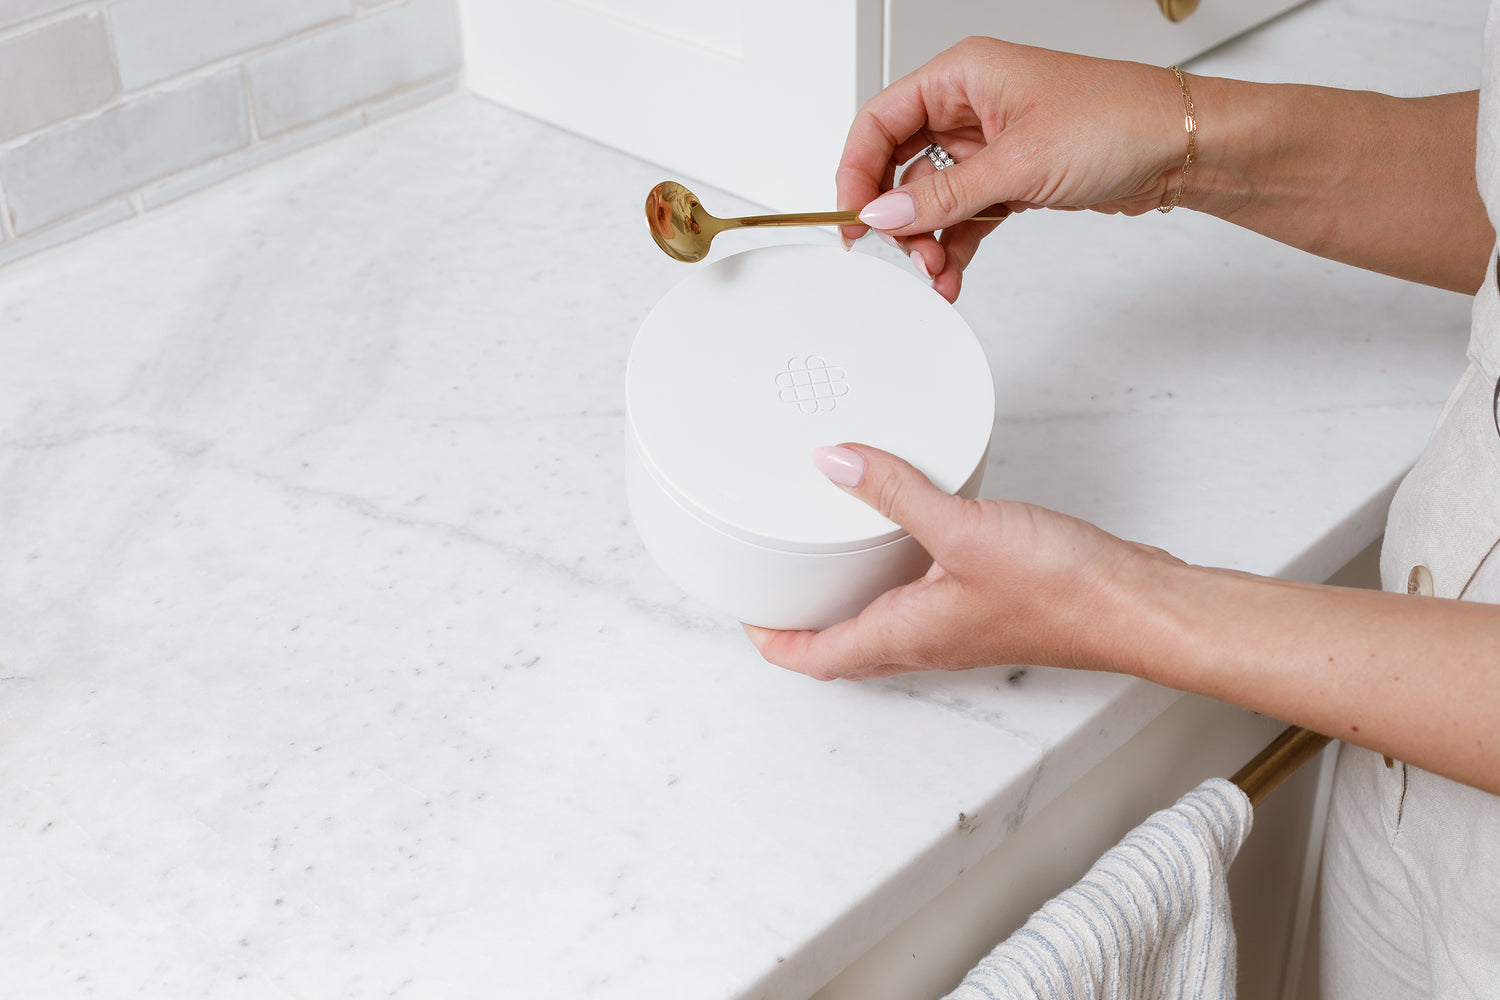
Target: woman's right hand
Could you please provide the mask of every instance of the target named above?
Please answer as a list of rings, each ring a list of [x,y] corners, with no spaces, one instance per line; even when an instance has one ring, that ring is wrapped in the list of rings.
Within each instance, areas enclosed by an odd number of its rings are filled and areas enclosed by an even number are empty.
[[[847,138],[837,176],[837,204],[842,210],[862,209],[864,222],[896,239],[908,254],[918,253],[937,290],[952,302],[959,292],[962,274],[984,237],[998,224],[965,221],[991,206],[1003,204],[1012,211],[1038,207],[1140,214],[1165,204],[1175,191],[1187,148],[1181,91],[1170,70],[1136,63],[1099,59],[970,37],[872,97],[857,114]],[[923,156],[910,166],[894,188],[897,171],[932,141],[941,144],[958,162],[939,172]],[[849,226],[843,235],[858,239],[866,226]]]

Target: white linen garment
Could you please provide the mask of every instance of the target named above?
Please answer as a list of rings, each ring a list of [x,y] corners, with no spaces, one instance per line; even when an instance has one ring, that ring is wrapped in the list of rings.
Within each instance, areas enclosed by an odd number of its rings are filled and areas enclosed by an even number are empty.
[[[1227,870],[1251,829],[1252,809],[1243,792],[1230,782],[1217,778],[1206,781],[1172,807],[1154,814],[1102,857],[1078,883],[1043,906],[1024,925],[980,962],[946,1000],[974,1000],[1120,998],[1234,998],[1237,957],[1226,880]]]
[[[1500,798],[1398,762],[1389,767],[1379,755],[1347,745],[1341,748],[1325,845],[1322,884],[1321,992],[1324,1000],[1500,997]],[[1381,562],[1383,589],[1500,604],[1500,413],[1500,282],[1493,253],[1486,278],[1475,298],[1467,368],[1443,412],[1429,445],[1393,500]],[[1486,26],[1477,136],[1477,180],[1491,220],[1500,229],[1500,6],[1492,2]],[[1495,683],[1500,685],[1500,651],[1495,652]]]

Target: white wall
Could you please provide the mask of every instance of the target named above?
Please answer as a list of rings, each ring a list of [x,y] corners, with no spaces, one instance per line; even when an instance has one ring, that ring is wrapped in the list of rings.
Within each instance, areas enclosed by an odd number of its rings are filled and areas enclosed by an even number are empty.
[[[0,0],[0,264],[140,214],[215,182],[455,88],[463,59],[454,0]]]

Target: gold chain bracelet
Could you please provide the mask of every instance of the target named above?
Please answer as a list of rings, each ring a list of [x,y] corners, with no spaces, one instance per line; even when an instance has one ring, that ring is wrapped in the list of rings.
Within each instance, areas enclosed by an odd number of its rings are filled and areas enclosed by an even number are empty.
[[[1173,72],[1179,84],[1184,107],[1184,124],[1187,134],[1187,150],[1185,160],[1181,169],[1177,190],[1170,203],[1164,206],[1158,206],[1158,211],[1164,214],[1176,207],[1185,190],[1187,178],[1195,157],[1197,146],[1196,132],[1197,126],[1192,99],[1185,78],[1178,66],[1173,65],[1168,68]]]

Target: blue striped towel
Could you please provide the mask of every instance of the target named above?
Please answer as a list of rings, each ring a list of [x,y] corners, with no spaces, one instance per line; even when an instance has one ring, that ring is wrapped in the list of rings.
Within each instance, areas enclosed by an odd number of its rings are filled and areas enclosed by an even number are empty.
[[[1079,882],[1046,904],[975,967],[947,1000],[1130,998],[1233,998],[1235,994],[1236,950],[1226,882],[1227,870],[1251,828],[1252,809],[1243,792],[1230,781],[1217,778],[1206,781],[1169,808],[1154,814],[1096,862]]]

